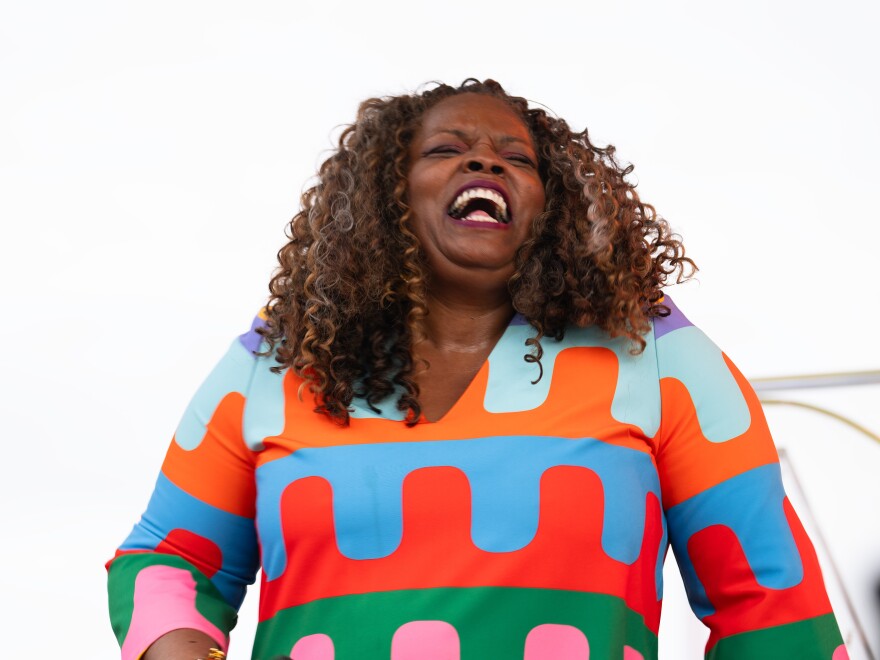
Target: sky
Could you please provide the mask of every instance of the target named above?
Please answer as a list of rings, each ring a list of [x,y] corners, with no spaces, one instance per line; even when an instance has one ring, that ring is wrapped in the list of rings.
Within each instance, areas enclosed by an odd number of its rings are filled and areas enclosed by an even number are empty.
[[[112,658],[119,653],[107,622],[104,565],[143,511],[171,435],[190,396],[228,345],[263,304],[285,225],[298,208],[299,195],[362,99],[411,91],[428,81],[494,77],[511,92],[543,105],[632,163],[640,195],[670,222],[701,269],[695,281],[668,290],[678,305],[751,377],[880,369],[876,187],[880,174],[878,6],[854,0],[815,2],[546,2],[344,3],[160,1],[0,3],[0,287],[0,339],[6,348],[0,380],[6,456],[0,467],[4,570],[0,583],[8,608],[0,656],[27,657],[38,644],[75,649],[73,657]],[[771,427],[802,492],[800,510],[824,538],[828,587],[842,586],[880,656],[880,485],[880,446],[832,420],[801,409],[767,406]],[[774,394],[831,408],[880,432],[880,385]],[[686,612],[670,557],[661,658],[691,657],[706,635]],[[244,657],[256,610],[252,593],[232,645],[236,657]],[[849,652],[861,657],[856,635]]]

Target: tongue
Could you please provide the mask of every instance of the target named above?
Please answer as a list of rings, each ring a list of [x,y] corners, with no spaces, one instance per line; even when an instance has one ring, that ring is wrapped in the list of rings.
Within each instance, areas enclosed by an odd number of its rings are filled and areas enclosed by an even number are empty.
[[[464,219],[469,221],[488,222],[498,222],[490,214],[482,210],[476,210],[469,213]]]

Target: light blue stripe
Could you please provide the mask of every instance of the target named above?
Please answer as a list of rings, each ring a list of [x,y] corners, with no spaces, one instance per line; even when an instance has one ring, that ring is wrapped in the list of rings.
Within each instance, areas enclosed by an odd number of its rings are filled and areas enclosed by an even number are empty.
[[[185,450],[195,450],[204,439],[207,426],[222,400],[230,393],[237,393],[248,398],[245,407],[242,432],[245,442],[251,450],[258,451],[263,448],[263,438],[281,434],[285,421],[285,403],[283,391],[283,374],[275,374],[269,370],[276,363],[272,357],[256,357],[237,338],[196,392],[185,411],[175,434],[176,443]]]
[[[257,366],[252,370],[253,375],[247,390],[248,394],[243,417],[243,435],[246,445],[253,451],[262,451],[264,438],[280,435],[284,428],[286,416],[286,402],[284,392],[284,377],[286,370],[277,374],[271,371],[271,367],[277,364],[273,356],[257,357]],[[264,350],[268,347],[264,343],[260,350]]]
[[[695,406],[697,416],[702,433],[710,442],[720,443],[738,437],[748,430],[751,423],[751,415],[741,390],[725,361],[721,351],[697,327],[689,326],[672,331],[657,340],[657,351],[660,378],[674,378],[680,381],[687,389]]]
[[[223,511],[196,498],[174,484],[161,472],[147,509],[142,518],[122,545],[120,550],[154,550],[174,529],[183,529],[210,540],[220,548],[222,555],[222,567],[211,580],[229,603],[236,607],[240,606],[247,585],[253,582],[258,565],[257,541],[254,523],[252,519]]]
[[[297,480],[314,476],[326,479],[332,487],[334,523],[340,553],[352,559],[369,559],[389,556],[402,540],[402,488],[405,477],[418,468],[448,466],[460,469],[467,477],[472,491],[472,536],[475,546],[490,552],[511,552],[522,548],[534,539],[538,524],[541,475],[549,468],[560,465],[585,467],[596,473],[604,488],[604,517],[602,548],[610,557],[630,565],[638,558],[643,538],[648,492],[660,499],[658,479],[650,455],[591,439],[520,436],[404,443],[388,443],[307,448],[259,467],[256,473],[258,492],[258,524],[264,538],[274,539],[282,536],[280,503],[284,489]],[[282,575],[288,559],[282,543],[271,543],[271,550],[264,547],[263,566],[269,580]],[[590,503],[585,503],[585,515],[591,512]]]
[[[397,402],[403,392],[403,388],[395,387],[391,394],[382,399],[376,406],[382,412],[378,413],[375,410],[371,409],[365,400],[360,398],[354,398],[350,407],[350,416],[354,419],[382,419],[396,421],[405,421],[407,412],[397,410]]]
[[[659,428],[660,418],[660,399],[654,343],[649,339],[644,352],[638,355],[630,354],[631,344],[626,338],[610,338],[607,334],[595,327],[567,329],[564,339],[560,341],[550,338],[541,339],[541,343],[544,353],[541,360],[544,372],[542,378],[535,384],[531,384],[540,375],[537,364],[524,362],[523,357],[531,350],[524,342],[536,333],[531,326],[515,325],[508,328],[489,358],[489,375],[484,407],[490,413],[502,413],[532,410],[542,405],[547,398],[557,357],[565,350],[575,348],[605,348],[616,356],[619,369],[610,413],[617,421],[638,427],[647,437],[653,437]],[[583,378],[585,392],[589,389],[590,373],[584,373]]]
[[[236,339],[222,358],[196,392],[185,411],[175,433],[175,439],[178,445],[185,450],[194,450],[199,446],[204,438],[207,426],[223,398],[233,391],[245,395],[254,364],[255,357]]]

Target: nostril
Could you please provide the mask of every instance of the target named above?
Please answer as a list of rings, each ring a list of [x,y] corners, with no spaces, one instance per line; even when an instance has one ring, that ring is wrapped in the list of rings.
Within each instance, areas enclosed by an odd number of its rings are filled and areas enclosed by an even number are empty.
[[[482,165],[480,162],[476,161],[470,161],[467,166],[470,171],[479,171],[482,169]]]
[[[499,175],[503,173],[503,168],[499,165],[493,165],[491,168],[491,172],[494,174]]]

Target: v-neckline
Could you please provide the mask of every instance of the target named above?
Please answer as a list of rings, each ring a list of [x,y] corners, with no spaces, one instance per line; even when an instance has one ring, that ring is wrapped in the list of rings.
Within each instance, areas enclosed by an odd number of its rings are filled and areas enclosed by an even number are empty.
[[[475,395],[473,391],[477,384],[481,382],[488,386],[488,376],[487,372],[490,364],[497,354],[514,327],[528,325],[526,319],[519,313],[514,313],[508,322],[506,326],[471,380],[447,411],[435,420],[429,420],[422,415],[417,419],[416,426],[426,427],[432,425],[440,424],[457,418],[465,403],[472,401]],[[351,416],[353,420],[360,419],[379,419],[396,422],[404,422],[406,418],[405,412],[398,410],[396,404],[403,391],[398,385],[388,396],[375,404],[379,411],[369,405],[363,398],[355,397],[351,405]],[[481,405],[486,396],[485,385],[484,390],[481,394]]]
[[[454,418],[464,402],[472,398],[473,394],[472,390],[478,382],[488,383],[488,378],[481,378],[482,373],[488,370],[493,357],[495,356],[504,340],[509,333],[512,326],[527,324],[525,318],[516,311],[511,317],[474,374],[465,387],[455,399],[451,406],[435,420],[430,420],[422,413],[417,421],[417,425],[434,425],[442,423]],[[485,390],[482,395],[485,399]]]

